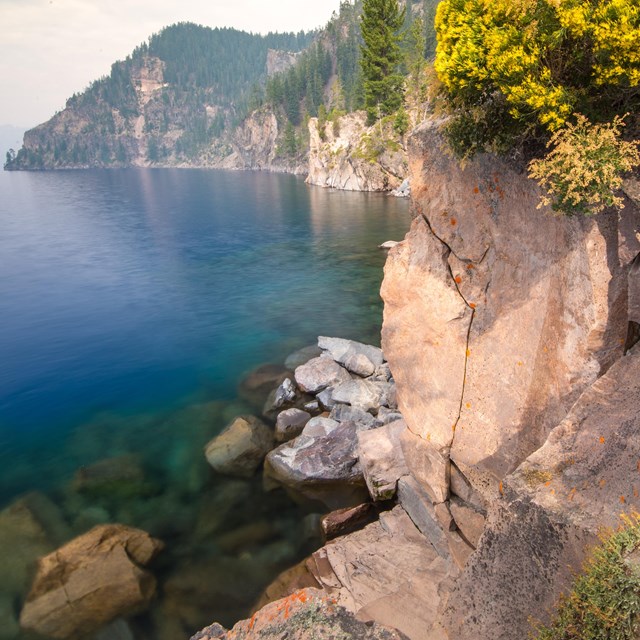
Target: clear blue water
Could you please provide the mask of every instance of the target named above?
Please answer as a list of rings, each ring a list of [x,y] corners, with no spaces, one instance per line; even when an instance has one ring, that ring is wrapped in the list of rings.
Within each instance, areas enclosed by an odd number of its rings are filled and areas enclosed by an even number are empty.
[[[26,490],[41,489],[58,502],[70,522],[86,505],[69,507],[68,484],[77,468],[109,456],[138,455],[157,485],[156,496],[168,495],[177,477],[191,496],[216,488],[206,476],[188,486],[184,479],[201,462],[201,446],[240,408],[237,386],[247,372],[265,362],[282,362],[291,351],[314,342],[318,334],[343,336],[377,343],[381,318],[380,285],[384,255],[375,247],[385,240],[402,238],[409,224],[408,202],[385,196],[337,192],[306,186],[300,178],[262,173],[134,169],[130,170],[0,174],[0,507]],[[154,527],[133,509],[125,513],[119,505],[99,504],[110,519]]]

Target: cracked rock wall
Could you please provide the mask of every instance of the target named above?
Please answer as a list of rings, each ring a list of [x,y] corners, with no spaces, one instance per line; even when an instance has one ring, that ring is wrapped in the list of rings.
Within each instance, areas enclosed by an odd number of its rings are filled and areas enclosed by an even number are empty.
[[[538,209],[538,187],[513,165],[489,155],[479,156],[462,168],[444,149],[435,120],[420,127],[410,140],[409,154],[414,220],[406,239],[389,253],[382,290],[384,302],[383,348],[397,382],[399,405],[410,429],[430,450],[432,472],[411,469],[435,495],[447,494],[451,460],[486,501],[499,494],[501,480],[544,443],[550,430],[565,416],[580,394],[622,355],[628,327],[629,252],[620,252],[620,235],[637,229],[638,210],[630,201],[620,217],[614,212],[591,218],[566,218]]]

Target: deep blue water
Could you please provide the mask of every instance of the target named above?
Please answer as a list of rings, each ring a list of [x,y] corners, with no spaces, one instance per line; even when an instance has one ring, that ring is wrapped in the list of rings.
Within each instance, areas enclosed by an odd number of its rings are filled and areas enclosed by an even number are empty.
[[[291,351],[314,342],[320,333],[378,342],[382,308],[378,293],[385,255],[376,248],[382,241],[402,238],[409,224],[408,202],[389,197],[322,190],[291,176],[194,170],[122,170],[0,174],[0,509],[27,491],[40,491],[35,507],[47,521],[54,510],[65,527],[46,532],[52,547],[101,523],[116,522],[140,527],[165,541],[166,548],[154,569],[161,593],[149,612],[131,622],[136,640],[182,639],[214,620],[229,624],[246,615],[265,585],[319,544],[305,525],[305,513],[282,492],[265,493],[259,475],[246,481],[215,476],[205,462],[202,448],[235,414],[261,411],[238,396],[238,385],[249,371],[267,362],[281,363]],[[11,589],[14,555],[33,562],[29,530],[0,552],[0,585],[8,590],[16,616],[26,595],[25,585]],[[81,482],[96,461],[126,481],[88,489]]]
[[[61,433],[102,411],[133,412],[167,409],[184,403],[188,397],[232,399],[241,374],[261,362],[282,360],[286,353],[324,333],[375,341],[380,321],[379,286],[383,256],[375,246],[386,239],[400,239],[408,225],[407,202],[385,196],[334,192],[308,186],[293,176],[196,170],[125,170],[40,173],[0,173],[0,419],[1,439],[0,468],[7,466],[33,440],[55,442]]]

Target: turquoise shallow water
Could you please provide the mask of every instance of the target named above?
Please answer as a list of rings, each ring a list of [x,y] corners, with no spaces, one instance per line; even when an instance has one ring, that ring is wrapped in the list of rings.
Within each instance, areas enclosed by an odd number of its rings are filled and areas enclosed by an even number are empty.
[[[196,170],[126,170],[0,174],[0,508],[26,491],[40,490],[57,506],[71,536],[101,522],[114,521],[139,525],[166,540],[168,548],[158,568],[163,593],[183,593],[199,566],[226,576],[227,590],[206,597],[220,606],[198,605],[194,620],[181,620],[171,639],[216,616],[227,622],[242,614],[260,587],[307,549],[301,513],[277,492],[264,499],[259,480],[241,481],[213,477],[203,460],[202,446],[237,413],[255,409],[236,391],[245,374],[265,362],[282,362],[287,354],[325,334],[378,342],[381,319],[380,285],[384,255],[375,247],[387,239],[401,239],[409,225],[408,202],[385,196],[336,192],[310,187],[293,176]],[[111,492],[89,495],[78,491],[78,470],[106,458],[136,481]],[[137,622],[136,637],[156,637],[153,619],[169,614],[155,612]],[[250,525],[253,535],[236,536],[232,533]],[[243,586],[233,585],[228,576],[244,576]],[[11,593],[13,606],[19,609],[21,593]],[[166,610],[166,597],[156,608]]]

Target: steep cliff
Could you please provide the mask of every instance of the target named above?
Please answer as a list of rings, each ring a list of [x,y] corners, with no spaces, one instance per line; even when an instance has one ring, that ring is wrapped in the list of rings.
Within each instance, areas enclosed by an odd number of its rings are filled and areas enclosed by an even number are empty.
[[[338,118],[334,121],[320,124],[316,117],[309,120],[309,171],[307,180],[309,184],[346,190],[359,191],[389,191],[398,188],[406,178],[408,166],[406,152],[400,136],[394,132],[392,122],[382,122],[368,128],[366,124],[366,112],[358,111]]]
[[[414,220],[406,240],[392,250],[385,268],[383,346],[398,386],[398,403],[410,430],[406,452],[408,467],[434,503],[448,505],[463,534],[465,517],[488,512],[488,524],[450,599],[445,620],[450,639],[527,637],[530,616],[544,616],[566,582],[569,566],[576,570],[599,525],[613,525],[620,509],[640,507],[637,491],[630,480],[640,447],[637,425],[640,401],[637,391],[637,355],[622,358],[634,326],[634,304],[640,284],[638,275],[640,210],[629,197],[621,213],[610,211],[592,219],[559,217],[538,208],[538,189],[514,163],[484,154],[461,167],[447,152],[438,133],[438,121],[431,121],[413,135],[409,151]]]

